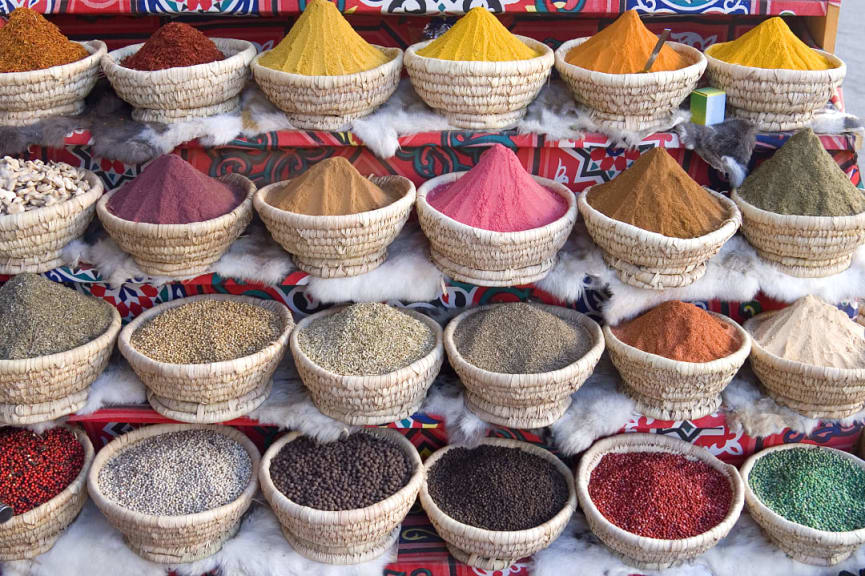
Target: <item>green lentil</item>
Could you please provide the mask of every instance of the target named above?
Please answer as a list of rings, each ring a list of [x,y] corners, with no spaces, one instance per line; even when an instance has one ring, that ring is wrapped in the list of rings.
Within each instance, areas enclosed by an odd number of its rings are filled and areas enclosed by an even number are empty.
[[[757,460],[749,475],[748,482],[758,499],[776,513],[793,522],[819,530],[838,532],[850,531],[865,527],[865,470],[842,456],[827,449],[794,448],[771,453]]]

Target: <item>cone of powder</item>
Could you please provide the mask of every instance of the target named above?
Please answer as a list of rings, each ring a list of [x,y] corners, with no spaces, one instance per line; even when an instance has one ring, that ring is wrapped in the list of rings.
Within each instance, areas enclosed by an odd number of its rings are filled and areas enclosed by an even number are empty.
[[[5,24],[0,29],[0,73],[33,71],[71,63],[87,57],[89,53],[83,46],[68,39],[57,26],[50,22],[39,12],[25,7],[19,7],[14,10]]]
[[[416,52],[419,56],[454,61],[513,61],[531,59],[540,56],[537,52],[525,44],[518,38],[507,30],[495,16],[484,7],[478,6],[470,10],[442,35]]]
[[[209,63],[224,60],[225,56],[211,39],[198,30],[188,24],[177,22],[171,22],[159,28],[138,51],[123,60],[122,65],[129,68],[146,71],[155,71],[175,67],[185,67]]]
[[[821,70],[833,69],[835,65],[827,58],[807,45],[792,32],[784,20],[778,17],[766,20],[736,40],[713,45],[705,51],[707,55],[727,63],[766,69]]]

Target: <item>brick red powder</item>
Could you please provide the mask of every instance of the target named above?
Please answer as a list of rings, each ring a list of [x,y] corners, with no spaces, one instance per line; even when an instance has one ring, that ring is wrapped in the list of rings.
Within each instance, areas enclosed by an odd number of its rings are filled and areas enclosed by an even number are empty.
[[[669,453],[641,453],[606,454],[590,475],[589,492],[591,500],[606,519],[624,530],[645,537],[671,540],[692,537],[708,531],[723,520],[730,508],[732,500],[732,491],[725,476],[705,463]]]
[[[224,60],[224,55],[213,42],[201,32],[189,25],[177,22],[171,22],[159,28],[137,52],[123,60],[122,65],[129,68],[147,71],[153,71],[176,67],[184,67]]]

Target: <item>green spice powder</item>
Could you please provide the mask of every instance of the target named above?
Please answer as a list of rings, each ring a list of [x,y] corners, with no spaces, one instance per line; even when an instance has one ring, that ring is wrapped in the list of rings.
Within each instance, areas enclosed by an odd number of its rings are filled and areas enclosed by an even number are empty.
[[[850,531],[865,527],[865,471],[847,459],[829,450],[796,448],[772,453],[759,459],[751,470],[748,480],[750,486],[760,501],[776,513],[793,522],[819,530],[838,532]]]

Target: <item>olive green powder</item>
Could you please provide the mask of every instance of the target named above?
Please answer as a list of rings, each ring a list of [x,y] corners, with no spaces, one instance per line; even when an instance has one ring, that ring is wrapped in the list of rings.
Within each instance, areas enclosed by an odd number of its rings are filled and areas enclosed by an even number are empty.
[[[113,316],[111,305],[94,297],[85,295],[35,274],[19,274],[0,287],[0,359],[9,360],[33,358],[67,351],[90,342],[105,332],[111,324]]]
[[[785,215],[830,216],[847,216],[865,212],[865,194],[855,186],[826,150],[811,129],[805,129],[795,134],[770,158],[764,162],[745,179],[739,193],[747,202],[764,210]]]

